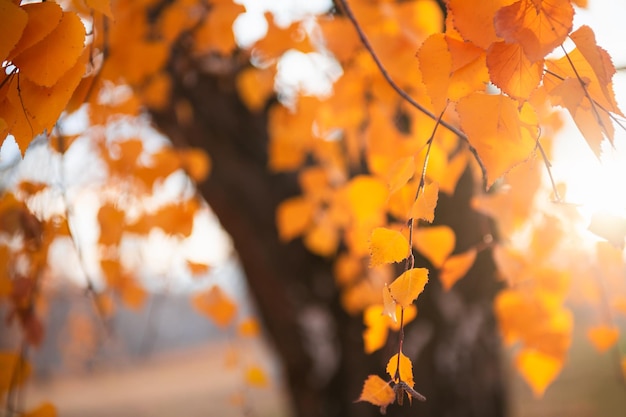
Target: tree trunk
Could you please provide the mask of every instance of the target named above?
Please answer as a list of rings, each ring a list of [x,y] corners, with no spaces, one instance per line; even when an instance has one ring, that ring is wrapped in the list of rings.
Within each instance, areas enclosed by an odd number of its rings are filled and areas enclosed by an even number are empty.
[[[379,409],[367,403],[354,403],[368,374],[384,375],[386,361],[393,353],[393,345],[371,356],[363,354],[362,318],[350,316],[341,308],[331,269],[332,262],[310,254],[298,240],[285,245],[278,239],[274,215],[278,202],[299,192],[295,175],[270,173],[267,169],[267,112],[251,113],[242,103],[234,86],[238,59],[205,61],[203,71],[184,52],[180,52],[172,58],[171,77],[174,82],[170,107],[153,114],[156,124],[178,146],[202,147],[211,155],[213,163],[210,178],[200,186],[200,190],[233,240],[258,311],[283,365],[286,388],[291,399],[294,415],[299,417],[342,416],[379,416]],[[428,402],[387,408],[388,415],[500,417],[504,414],[503,385],[500,369],[498,340],[491,308],[496,287],[490,254],[482,253],[470,274],[452,292],[444,293],[434,275],[418,302],[419,318],[407,327],[406,354],[413,359],[416,389],[428,397]],[[437,215],[441,222],[451,225],[457,233],[459,250],[475,243],[485,232],[477,228],[487,221],[469,209],[472,186],[471,178],[467,173],[459,187],[465,191],[450,199],[441,198]],[[395,344],[395,335],[390,335],[390,345]]]

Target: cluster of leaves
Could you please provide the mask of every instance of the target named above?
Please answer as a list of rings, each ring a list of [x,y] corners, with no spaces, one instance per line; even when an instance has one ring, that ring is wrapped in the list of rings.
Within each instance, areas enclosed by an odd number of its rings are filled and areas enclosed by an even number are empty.
[[[619,110],[611,86],[614,68],[607,53],[596,44],[592,30],[586,26],[573,30],[574,5],[583,6],[582,1],[499,0],[487,2],[447,1],[445,14],[434,0],[397,1],[339,0],[337,10],[280,27],[268,13],[268,33],[248,49],[254,65],[241,72],[237,80],[240,95],[252,111],[260,111],[272,94],[281,56],[289,50],[320,52],[337,60],[344,70],[328,98],[296,94],[288,104],[273,105],[269,111],[269,169],[276,172],[297,171],[302,194],[284,201],[275,213],[279,234],[286,241],[300,237],[309,250],[322,256],[336,256],[335,274],[345,310],[365,317],[364,346],[369,353],[384,347],[390,330],[399,331],[398,351],[387,363],[388,382],[372,374],[365,383],[360,399],[385,408],[395,401],[423,399],[414,389],[411,360],[402,352],[404,326],[418,314],[414,302],[427,284],[429,269],[414,266],[414,249],[438,272],[444,290],[448,290],[471,269],[479,252],[492,247],[504,278],[512,285],[498,297],[495,308],[506,343],[522,345],[515,363],[536,392],[541,394],[562,368],[571,339],[572,314],[562,305],[570,286],[566,269],[552,267],[565,233],[555,215],[534,214],[533,198],[540,193],[541,158],[548,165],[549,141],[560,124],[555,108],[566,108],[596,155],[604,138],[612,140]],[[146,199],[164,179],[182,170],[194,182],[208,175],[210,160],[196,150],[176,151],[167,146],[148,152],[143,136],[120,140],[107,127],[139,116],[143,108],[158,109],[167,103],[171,84],[166,67],[174,44],[184,38],[195,56],[228,55],[236,49],[231,23],[244,8],[230,0],[124,1],[94,0],[21,4],[17,1],[0,0],[0,141],[12,134],[23,153],[37,135],[44,135],[53,151],[63,156],[75,139],[62,133],[64,115],[85,109],[88,127],[82,134],[103,162],[109,178],[98,215],[100,227],[101,270],[105,283],[129,305],[140,306],[145,292],[121,262],[120,245],[126,235],[146,235],[156,227],[171,235],[189,237],[200,204],[194,191],[184,192],[178,202],[129,214],[128,206],[136,199]],[[38,344],[43,333],[35,312],[48,249],[54,237],[71,236],[71,203],[63,192],[65,209],[52,218],[33,214],[29,200],[50,190],[50,184],[22,183],[15,192],[3,194],[0,297],[10,301],[12,315],[21,323],[26,344]],[[497,218],[502,242],[494,245],[490,231],[470,248],[456,248],[456,236],[449,226],[433,223],[439,193],[454,194],[460,176],[469,168],[494,192],[476,199],[475,206]],[[236,306],[218,287],[194,299],[194,305],[221,327],[233,324]],[[616,343],[618,330],[608,321],[590,332],[590,337],[602,350]],[[530,217],[539,217],[532,225],[531,257],[514,246]],[[612,270],[602,271],[608,279],[623,269],[616,253],[601,245],[597,256],[612,259]],[[180,124],[188,123],[195,115],[187,102],[175,103]],[[253,366],[247,374],[250,385],[262,385],[263,372]],[[207,266],[189,262],[191,271],[204,272]],[[393,263],[406,262],[402,274],[396,274]],[[106,313],[109,303],[98,295],[100,309]],[[614,299],[610,306],[623,309],[623,299]],[[509,188],[499,187],[506,172]],[[569,38],[574,49],[562,46]]]

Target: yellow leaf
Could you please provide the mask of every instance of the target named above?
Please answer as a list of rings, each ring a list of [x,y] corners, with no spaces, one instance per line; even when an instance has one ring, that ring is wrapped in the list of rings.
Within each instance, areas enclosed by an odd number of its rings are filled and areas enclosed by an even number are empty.
[[[399,378],[397,378],[396,373],[398,369],[398,354],[395,354],[388,362],[386,369],[387,372],[393,380],[397,383],[403,381],[407,383],[410,387],[414,386],[413,372],[412,367],[412,363],[410,359],[402,353],[400,353],[399,368]]]
[[[619,329],[614,326],[601,325],[590,328],[587,333],[587,336],[598,352],[603,353],[605,352],[616,344],[619,338]]]
[[[269,381],[266,374],[264,370],[257,366],[253,366],[248,368],[246,372],[245,379],[247,384],[251,386],[259,388],[266,387]]]
[[[353,178],[347,186],[346,191],[346,195],[348,199],[355,223],[359,225],[374,224],[381,224],[381,221],[384,217],[388,195],[389,194],[386,185],[382,181],[374,177],[361,175]]]
[[[532,389],[535,397],[541,397],[547,387],[557,376],[561,370],[564,362],[563,359],[554,357],[534,350],[524,349],[517,356],[515,360],[515,366]]]
[[[457,281],[465,276],[474,263],[477,255],[477,250],[474,248],[460,254],[449,257],[444,263],[441,269],[439,277],[443,287],[447,292]]]
[[[383,307],[379,305],[371,305],[364,311],[363,320],[366,328],[363,332],[364,351],[369,354],[381,348],[387,342],[388,328],[388,320],[387,316],[383,315]]]
[[[416,249],[430,261],[434,267],[440,269],[445,261],[453,251],[456,243],[454,231],[449,226],[433,226],[425,228],[418,228],[414,233],[414,242]]]
[[[214,323],[220,327],[225,327],[229,325],[235,317],[237,308],[236,304],[217,286],[213,285],[208,291],[193,296],[191,300],[193,307],[199,312],[210,318]]]
[[[459,115],[462,129],[467,135],[469,141],[474,147],[487,171],[488,186],[492,185],[496,180],[507,172],[514,166],[528,159],[535,148],[538,135],[537,116],[530,104],[526,103],[520,108],[515,100],[504,95],[491,95],[480,92],[475,92],[461,99],[457,105],[457,111]]]
[[[397,322],[397,303],[393,298],[391,294],[390,289],[386,283],[383,289],[383,314],[388,316],[394,323]]]
[[[16,369],[20,360],[20,356],[16,353],[5,351],[0,351],[0,395],[7,391],[12,387],[15,387],[21,385],[31,373],[31,368],[28,362],[23,361],[17,370]]]
[[[336,228],[330,221],[325,220],[309,229],[303,239],[306,247],[312,252],[321,256],[332,256],[337,250],[339,243],[339,236]]]
[[[178,152],[181,159],[182,166],[191,179],[192,179],[196,182],[200,182],[206,179],[210,171],[211,161],[208,154],[202,149],[197,148],[195,149],[188,149]]]
[[[411,156],[399,160],[391,167],[388,178],[389,190],[390,194],[392,194],[404,186],[415,173],[415,158]]]
[[[289,241],[305,232],[309,227],[313,219],[314,208],[309,200],[301,196],[297,196],[286,199],[280,203],[276,210],[276,223],[280,239],[284,241]]]
[[[403,307],[409,307],[423,290],[428,280],[428,270],[425,268],[413,268],[403,273],[395,280],[391,284],[389,288],[391,295],[398,304]]]
[[[24,10],[19,7],[12,2],[7,0],[0,0],[0,62],[3,62],[7,57],[9,53],[17,44],[24,30],[27,25],[28,17]]]
[[[19,68],[21,74],[36,84],[46,87],[51,87],[68,71],[74,66],[83,51],[85,35],[85,28],[79,17],[75,13],[64,12],[60,22],[49,35],[14,58],[13,63]]]
[[[54,405],[46,402],[42,404],[35,409],[28,412],[22,414],[22,417],[57,417],[57,411]]]
[[[399,262],[407,257],[409,253],[409,245],[408,241],[402,233],[385,228],[380,227],[373,230],[370,240],[370,254],[371,252],[370,266],[374,267],[388,263]]]
[[[254,337],[258,336],[260,332],[260,328],[259,324],[257,320],[253,318],[248,318],[244,320],[239,324],[238,331],[239,335],[246,337]]]
[[[424,186],[414,203],[411,212],[411,217],[415,219],[421,219],[431,223],[434,219],[434,212],[437,204],[439,187],[437,183],[431,183]]]
[[[381,407],[381,413],[383,413],[387,406],[395,401],[395,394],[388,382],[386,382],[376,375],[369,375],[365,382],[360,396],[357,401],[366,401]]]

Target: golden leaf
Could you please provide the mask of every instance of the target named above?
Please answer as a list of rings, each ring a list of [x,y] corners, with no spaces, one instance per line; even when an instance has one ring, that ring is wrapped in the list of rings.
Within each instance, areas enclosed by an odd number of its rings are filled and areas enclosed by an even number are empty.
[[[435,226],[416,229],[414,233],[414,244],[417,250],[425,257],[429,260],[434,267],[440,269],[445,261],[454,250],[456,239],[454,232],[450,227],[443,225],[441,226]]]
[[[598,352],[603,353],[608,350],[616,344],[619,338],[619,330],[616,326],[600,325],[590,328],[587,332],[587,337],[591,342]]]
[[[411,387],[415,386],[414,385],[413,373],[412,366],[412,361],[406,356],[402,353],[400,353],[400,360],[398,361],[398,354],[396,354],[389,360],[387,365],[386,370],[390,377],[397,383],[403,381]],[[396,374],[398,367],[398,363],[399,361],[399,379]]]
[[[370,251],[371,257],[369,266],[373,267],[389,263],[397,262],[401,261],[407,257],[409,253],[409,243],[405,236],[400,232],[380,227],[373,230],[370,239]]]
[[[421,219],[431,223],[434,219],[435,208],[437,204],[439,188],[437,183],[433,182],[424,186],[413,205],[410,216],[415,219]]]
[[[389,384],[376,375],[369,375],[365,382],[360,396],[357,401],[366,401],[381,407],[381,412],[386,409],[387,406],[395,401],[395,393]]]
[[[229,325],[236,315],[237,307],[235,303],[224,292],[220,287],[214,285],[209,290],[193,296],[191,300],[193,306],[197,311],[211,319],[218,327],[225,327]]]
[[[464,277],[473,265],[477,255],[477,250],[473,248],[465,252],[449,257],[444,263],[441,269],[439,278],[445,291],[450,290],[455,283],[460,279]]]
[[[401,307],[409,307],[424,289],[425,286],[428,281],[428,269],[424,268],[412,268],[402,274],[390,284],[389,289],[392,297]]]

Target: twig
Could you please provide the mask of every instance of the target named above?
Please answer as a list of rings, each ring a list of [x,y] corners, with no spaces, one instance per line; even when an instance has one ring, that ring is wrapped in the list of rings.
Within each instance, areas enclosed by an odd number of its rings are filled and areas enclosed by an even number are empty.
[[[539,149],[541,155],[547,170],[551,183],[555,197],[557,203],[562,203],[563,201],[560,196],[554,179],[552,173],[551,168],[552,166],[538,138],[536,144],[536,148]]]
[[[438,120],[437,116],[416,101],[403,89],[393,80],[379,58],[357,20],[350,7],[347,0],[336,0],[354,27],[363,45],[367,50],[377,66],[379,70],[387,82],[401,97],[415,108],[433,120]],[[484,188],[486,189],[487,179],[487,171],[476,149],[471,144],[466,134],[453,125],[441,119],[440,124],[466,142],[470,151],[481,168]]]

